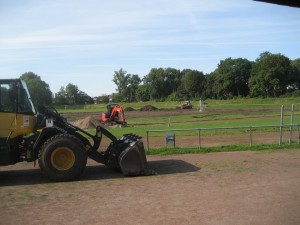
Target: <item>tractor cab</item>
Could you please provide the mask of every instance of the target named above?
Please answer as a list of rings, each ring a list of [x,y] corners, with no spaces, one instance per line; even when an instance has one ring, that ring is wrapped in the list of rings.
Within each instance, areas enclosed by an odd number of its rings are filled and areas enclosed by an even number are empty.
[[[17,79],[8,79],[6,80],[0,80],[0,119],[1,123],[0,128],[0,138],[7,137],[12,138],[21,135],[25,135],[29,133],[33,130],[35,122],[35,116],[36,112],[31,100],[26,84],[23,80]]]
[[[21,136],[26,135],[33,132],[35,125],[36,118],[35,117],[36,112],[31,100],[27,87],[25,82],[19,79],[5,79],[0,81],[0,164],[7,164],[12,162],[17,157],[10,155],[9,148],[13,148],[10,145],[9,140],[14,140]]]
[[[6,80],[0,80],[0,113],[11,113],[32,114],[30,115],[35,114],[35,110],[29,94],[28,89],[26,84],[23,80],[17,79],[8,79]]]
[[[107,106],[107,113],[109,113],[109,116],[111,114],[112,110],[116,107],[121,107],[116,103],[111,103],[107,104],[106,108]]]
[[[125,118],[123,109],[119,104],[115,103],[110,103],[108,104],[107,105],[107,112],[102,113],[102,114],[101,118],[102,122],[107,123],[114,123],[126,125]]]

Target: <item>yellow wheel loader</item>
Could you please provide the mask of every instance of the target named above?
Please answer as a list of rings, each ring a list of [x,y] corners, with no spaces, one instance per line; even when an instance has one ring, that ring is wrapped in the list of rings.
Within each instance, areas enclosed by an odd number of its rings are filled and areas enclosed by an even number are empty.
[[[41,171],[50,179],[56,181],[66,181],[78,178],[85,168],[88,157],[111,168],[120,170],[126,176],[144,175],[153,174],[153,172],[147,168],[147,162],[143,144],[140,136],[133,134],[127,134],[118,139],[106,129],[100,126],[96,127],[96,135],[93,135],[71,124],[64,118],[53,108],[48,108],[40,106],[37,114],[33,105],[25,81],[18,79],[0,79],[0,166],[11,165],[22,161],[33,162],[38,161]],[[103,135],[109,138],[111,141],[106,151],[98,151]]]

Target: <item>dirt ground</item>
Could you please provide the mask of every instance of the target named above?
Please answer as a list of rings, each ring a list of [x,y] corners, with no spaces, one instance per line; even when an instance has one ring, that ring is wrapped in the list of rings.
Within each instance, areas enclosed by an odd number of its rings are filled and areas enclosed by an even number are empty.
[[[29,163],[22,163],[12,166],[0,167],[0,224],[11,225],[15,224],[50,225],[103,224],[107,225],[114,224],[150,225],[157,224],[172,225],[181,224],[217,224],[242,224],[289,225],[300,224],[300,153],[299,149],[268,152],[244,152],[193,154],[162,156],[148,156],[149,167],[159,173],[153,176],[133,177],[124,177],[120,174],[92,161],[88,161],[88,166],[80,180],[66,183],[54,183],[50,182],[42,176],[38,168]]]
[[[10,166],[0,167],[0,225],[28,224],[37,225],[72,225],[91,224],[112,225],[116,224],[145,225],[162,224],[166,225],[231,224],[270,224],[274,225],[289,224],[300,224],[300,153],[299,149],[268,152],[240,152],[174,155],[164,156],[147,156],[149,167],[157,172],[156,176],[126,177],[90,160],[84,173],[80,179],[72,182],[58,183],[50,182],[42,176],[38,166],[34,167],[31,163],[22,163]],[[207,136],[201,139],[201,146],[207,146],[233,144],[232,139],[238,144],[249,143],[249,133],[244,135],[238,134]],[[196,110],[162,110],[145,112],[135,111],[126,112],[126,118],[147,117],[155,117],[194,114]],[[176,137],[176,146],[199,146],[199,141],[197,135],[188,137]],[[63,115],[70,121],[82,119],[88,116],[101,117],[99,113],[68,113]],[[253,133],[256,145],[261,140],[265,143],[272,142],[279,137],[271,133],[262,135]],[[164,137],[149,137],[150,147],[164,146],[166,141]],[[257,110],[237,111],[252,116],[257,119]],[[211,110],[210,113],[228,113],[228,110]],[[148,143],[144,136],[144,141],[146,148]]]

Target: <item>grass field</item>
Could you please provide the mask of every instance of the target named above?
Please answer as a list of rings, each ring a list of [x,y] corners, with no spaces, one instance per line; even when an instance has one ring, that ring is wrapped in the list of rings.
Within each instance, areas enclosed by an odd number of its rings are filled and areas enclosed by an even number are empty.
[[[194,114],[174,116],[150,117],[133,118],[127,117],[128,126],[122,129],[115,129],[111,131],[116,135],[119,136],[124,132],[128,133],[133,132],[141,135],[145,134],[147,130],[184,129],[199,128],[233,127],[247,126],[280,125],[280,120],[281,106],[284,105],[284,117],[283,124],[290,124],[291,120],[291,105],[294,104],[294,113],[293,124],[300,124],[300,98],[285,98],[283,99],[263,99],[211,100],[207,101],[207,110],[201,113],[196,109]],[[152,105],[160,109],[174,109],[180,103],[176,102],[144,102],[142,103],[128,103],[120,104],[124,107],[122,108],[131,107],[138,110],[145,105]],[[105,105],[93,105],[85,107],[90,107],[97,112],[101,112],[105,111]],[[221,133],[238,132],[234,131],[222,130]],[[194,108],[197,107],[197,102],[193,101]],[[79,109],[77,109],[70,112],[79,111],[83,111]]]
[[[244,99],[222,100],[206,100],[207,107],[205,111],[199,113],[198,101],[193,101],[193,110],[185,111],[181,115],[176,115],[165,113],[176,109],[175,108],[181,103],[177,102],[152,102],[118,103],[125,109],[128,107],[134,108],[139,115],[139,109],[146,105],[151,105],[159,109],[157,113],[162,115],[153,117],[141,112],[145,116],[131,116],[130,112],[124,112],[128,126],[118,129],[109,129],[115,136],[120,137],[125,133],[133,133],[146,137],[147,131],[156,130],[164,130],[165,132],[150,133],[152,137],[164,137],[167,133],[171,133],[167,130],[186,129],[193,129],[197,128],[204,129],[208,128],[212,130],[205,130],[201,135],[216,135],[241,134],[249,132],[249,129],[214,129],[218,128],[239,127],[280,125],[281,106],[284,105],[283,124],[288,126],[291,122],[291,108],[293,103],[294,111],[293,124],[300,124],[300,98],[281,98],[275,99]],[[76,113],[80,112],[93,113],[99,113],[99,115],[106,110],[106,104],[98,104],[94,105],[87,105],[75,108],[58,108],[59,113]],[[197,131],[170,131],[181,136],[197,136]],[[278,132],[280,128],[268,127],[266,128],[254,128],[259,132]],[[290,126],[282,128],[284,132],[289,132]],[[87,131],[94,134],[96,129],[91,129]],[[293,127],[294,133],[297,133],[297,127]]]
[[[253,107],[257,109],[280,109],[281,105],[285,105],[289,107],[293,104],[300,105],[300,97],[296,98],[245,98],[226,100],[206,100],[205,103],[207,103],[208,107],[212,108],[221,109],[227,109],[236,108],[245,109],[249,108],[249,106]],[[122,103],[118,103],[124,108],[128,107],[132,107],[133,109],[138,110],[142,107],[146,105],[151,105],[156,107],[160,109],[173,109],[180,105],[180,102],[153,102],[134,102],[130,103],[126,102]],[[106,111],[106,104],[102,103],[100,104],[87,105],[75,106],[70,106],[56,107],[59,112],[99,112]],[[192,101],[193,107],[198,107],[200,101]]]

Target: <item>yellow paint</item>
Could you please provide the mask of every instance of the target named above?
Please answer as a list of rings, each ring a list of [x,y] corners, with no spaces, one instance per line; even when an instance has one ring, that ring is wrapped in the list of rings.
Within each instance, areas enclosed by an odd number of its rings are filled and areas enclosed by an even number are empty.
[[[26,135],[32,132],[34,128],[36,119],[34,115],[29,115],[10,113],[6,113],[0,112],[0,137],[8,137],[12,138],[16,137],[20,135]]]

